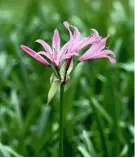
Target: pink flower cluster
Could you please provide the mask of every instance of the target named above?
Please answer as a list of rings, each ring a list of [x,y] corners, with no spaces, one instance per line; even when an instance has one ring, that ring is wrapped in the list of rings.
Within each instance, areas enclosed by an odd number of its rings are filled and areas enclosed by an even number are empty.
[[[56,28],[52,39],[52,48],[44,41],[40,39],[39,39],[35,41],[39,43],[43,46],[44,50],[44,51],[37,52],[28,47],[24,45],[21,45],[21,49],[40,62],[45,65],[50,65],[52,62],[56,67],[60,67],[61,61],[69,59],[73,56],[79,56],[79,58],[77,59],[81,62],[86,60],[90,60],[100,58],[108,58],[111,63],[115,63],[116,61],[115,59],[110,56],[111,55],[115,56],[114,55],[114,53],[110,50],[105,48],[107,39],[109,38],[109,35],[103,39],[95,29],[91,29],[93,32],[93,34],[92,34],[87,37],[81,39],[81,36],[79,31],[77,27],[71,25],[67,22],[64,22],[64,25],[69,32],[70,37],[69,41],[64,44],[63,47],[60,47],[61,40],[60,39],[59,32]],[[81,56],[80,57],[79,54],[80,50],[81,50],[87,46],[89,46],[88,50]],[[72,34],[71,28],[73,28],[74,32]]]

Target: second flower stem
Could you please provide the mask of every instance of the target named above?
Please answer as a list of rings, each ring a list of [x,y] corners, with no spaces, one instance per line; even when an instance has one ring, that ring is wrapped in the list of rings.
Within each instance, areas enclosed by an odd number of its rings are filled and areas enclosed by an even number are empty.
[[[64,84],[63,82],[60,86],[60,110],[59,125],[59,156],[62,157],[63,157],[63,103],[64,89]]]

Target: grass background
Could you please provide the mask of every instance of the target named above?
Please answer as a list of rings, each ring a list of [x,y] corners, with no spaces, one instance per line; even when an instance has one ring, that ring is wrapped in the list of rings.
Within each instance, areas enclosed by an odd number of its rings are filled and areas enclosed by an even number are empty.
[[[20,50],[20,45],[24,44],[36,50],[43,49],[37,44],[33,42],[37,39],[42,38],[51,44],[51,39],[54,29],[57,28],[59,29],[63,44],[68,38],[68,33],[65,29],[62,23],[66,20],[79,28],[83,36],[90,35],[90,28],[94,28],[98,30],[100,34],[104,37],[108,34],[112,35],[107,44],[116,54],[117,63],[114,66],[104,59],[97,60],[80,64],[75,71],[67,87],[69,89],[65,92],[64,107],[64,114],[65,118],[64,127],[64,156],[133,156],[134,130],[133,120],[134,112],[133,71],[134,73],[133,62],[133,0],[57,0],[22,0],[0,0],[0,156],[58,156],[58,138],[59,98],[58,93],[48,107],[46,104],[48,91],[50,87],[49,78],[52,72],[47,67],[37,62]]]

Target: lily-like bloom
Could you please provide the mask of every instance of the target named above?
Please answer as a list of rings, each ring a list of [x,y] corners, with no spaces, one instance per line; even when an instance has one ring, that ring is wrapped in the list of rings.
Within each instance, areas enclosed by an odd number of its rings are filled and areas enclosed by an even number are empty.
[[[36,42],[41,44],[45,50],[46,51],[43,51],[37,52],[26,46],[22,45],[21,47],[23,51],[24,51],[40,62],[46,65],[50,65],[50,63],[54,63],[57,66],[59,66],[61,60],[63,60],[68,58],[70,57],[62,54],[65,54],[68,48],[68,43],[69,45],[68,41],[61,49],[60,51],[60,38],[58,30],[56,29],[54,32],[54,34],[52,40],[52,48],[44,41],[40,39],[36,40]],[[41,56],[45,56],[48,60],[47,60]]]
[[[93,34],[92,34],[87,37],[81,39],[79,29],[74,26],[70,25],[68,22],[64,22],[65,27],[68,29],[70,36],[70,43],[68,47],[68,51],[67,54],[70,55],[70,54],[75,55],[80,55],[78,54],[80,50],[89,45],[91,45],[96,42],[98,42],[101,38],[98,33],[95,29],[91,29],[93,32]],[[70,28],[71,26],[74,30],[74,31],[73,35],[72,32]]]
[[[111,63],[117,63],[115,62],[117,61],[108,55],[112,55],[115,56],[113,52],[111,50],[107,49],[105,49],[106,42],[109,37],[109,34],[108,36],[102,39],[98,42],[93,44],[79,59],[81,61],[90,60],[100,58],[108,58]]]
[[[111,54],[114,55],[112,51],[105,49],[106,39],[107,41],[108,35],[107,37],[102,39],[98,32],[94,29],[90,29],[93,31],[93,34],[92,34],[87,37],[81,39],[80,33],[77,27],[71,25],[67,22],[65,20],[64,25],[69,32],[70,37],[69,41],[65,43],[61,49],[60,48],[60,39],[59,32],[56,28],[52,39],[52,48],[44,41],[40,39],[36,40],[36,42],[41,44],[43,46],[44,50],[44,51],[37,52],[28,47],[24,45],[21,45],[22,50],[27,53],[34,58],[43,64],[46,65],[54,64],[56,67],[60,67],[60,64],[62,60],[66,60],[72,58],[73,55],[79,55],[79,51],[83,49],[83,48],[87,46],[92,46],[84,53],[85,54],[78,59],[81,61],[98,58],[108,58],[113,64],[116,61],[109,56],[107,55]],[[71,29],[69,28],[73,28],[74,30],[73,34],[71,30]]]

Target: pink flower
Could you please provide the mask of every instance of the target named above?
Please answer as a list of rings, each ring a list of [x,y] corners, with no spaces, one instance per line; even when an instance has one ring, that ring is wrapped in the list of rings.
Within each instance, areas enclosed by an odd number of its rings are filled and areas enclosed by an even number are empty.
[[[102,39],[98,32],[94,29],[90,29],[93,31],[93,34],[81,39],[81,36],[79,31],[77,27],[71,25],[67,22],[65,20],[64,25],[69,32],[70,38],[68,42],[67,41],[61,49],[60,46],[60,39],[59,32],[56,28],[54,31],[54,34],[52,40],[52,48],[44,41],[40,39],[36,40],[36,42],[41,44],[43,46],[44,50],[45,51],[41,51],[37,52],[28,47],[24,45],[21,45],[22,50],[27,53],[38,61],[45,65],[50,65],[51,63],[55,65],[56,67],[60,67],[60,65],[61,61],[69,59],[71,62],[70,57],[71,59],[73,55],[79,55],[79,51],[83,49],[83,48],[87,46],[92,46],[84,53],[85,54],[78,59],[81,61],[88,60],[98,58],[107,58],[113,63],[117,62],[112,58],[108,55],[114,55],[112,51],[111,50],[103,49],[105,48],[106,40],[107,40],[109,36],[106,36],[108,37]],[[73,28],[73,34],[70,28]],[[71,63],[69,62],[68,62],[69,64]]]
[[[79,59],[81,61],[90,60],[100,58],[107,58],[109,59],[111,63],[117,63],[115,62],[117,61],[108,55],[113,55],[114,57],[114,53],[110,50],[109,49],[105,49],[106,42],[109,37],[109,34],[107,37],[102,39],[98,42],[93,44]]]
[[[70,55],[70,54],[74,55],[78,55],[79,51],[85,47],[99,41],[101,38],[98,33],[95,29],[91,29],[93,32],[93,34],[89,36],[82,39],[80,39],[80,33],[78,29],[79,28],[75,28],[77,27],[71,25],[67,22],[65,20],[64,24],[67,29],[68,29],[70,36],[70,43],[69,45],[67,54]],[[71,32],[70,27],[74,28],[74,34],[72,34],[72,30]]]
[[[61,61],[65,59],[67,59],[72,55],[67,55],[66,53],[68,49],[69,43],[69,41],[66,43],[65,44],[61,49],[60,51],[60,38],[58,30],[56,29],[54,32],[54,34],[52,40],[52,48],[44,41],[40,39],[36,40],[36,42],[40,43],[43,47],[46,50],[44,51],[37,52],[26,46],[22,45],[21,44],[21,49],[40,62],[45,65],[50,65],[50,63],[54,63],[57,66],[59,66]],[[41,57],[44,56],[45,56],[45,58]],[[47,58],[48,60],[44,59]]]

